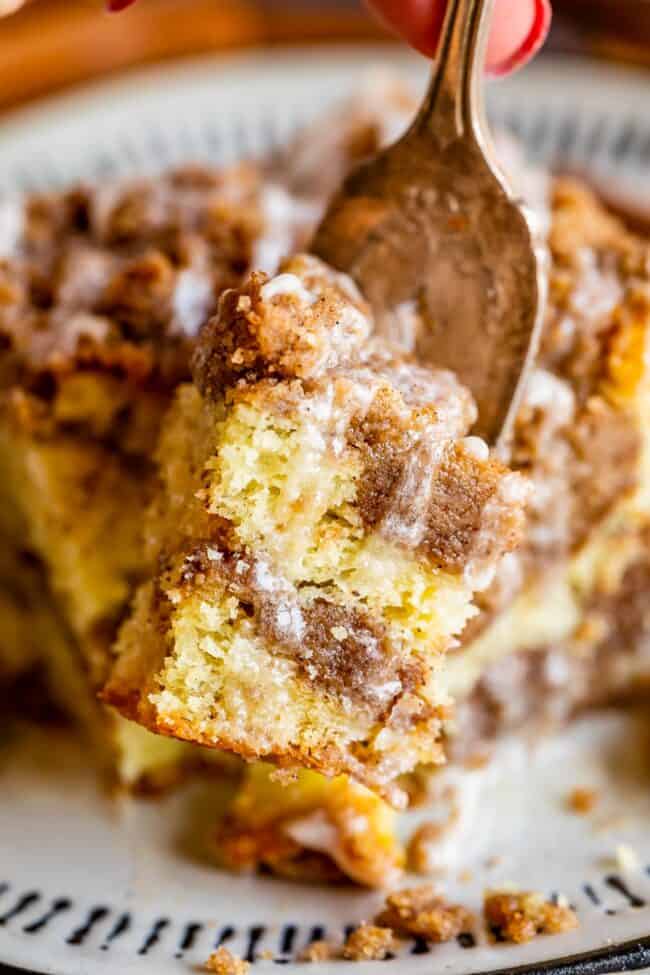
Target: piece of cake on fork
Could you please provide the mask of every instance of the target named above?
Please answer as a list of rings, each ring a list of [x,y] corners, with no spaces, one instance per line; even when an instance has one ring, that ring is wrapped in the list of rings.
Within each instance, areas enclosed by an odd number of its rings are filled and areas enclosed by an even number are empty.
[[[276,278],[254,273],[243,288],[225,292],[218,313],[201,335],[194,359],[194,384],[182,387],[164,425],[159,449],[160,485],[149,515],[148,537],[157,574],[141,587],[118,642],[118,659],[103,696],[124,714],[158,732],[286,766],[310,768],[331,775],[344,773],[400,801],[390,783],[420,762],[441,761],[440,728],[449,702],[436,683],[445,653],[474,613],[472,594],[490,583],[502,554],[518,544],[528,492],[526,481],[491,458],[485,443],[467,435],[476,417],[472,396],[447,372],[420,368],[371,335],[372,316],[351,281],[306,255],[290,259]]]

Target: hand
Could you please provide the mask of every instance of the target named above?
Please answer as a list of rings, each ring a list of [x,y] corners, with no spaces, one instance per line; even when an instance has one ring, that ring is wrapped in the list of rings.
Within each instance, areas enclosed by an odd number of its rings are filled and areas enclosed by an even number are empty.
[[[496,0],[493,26],[488,49],[487,65],[489,73],[493,75],[505,74],[522,65],[537,53],[547,36],[551,19],[551,9],[550,0]],[[390,26],[405,38],[409,43],[427,56],[434,56],[445,12],[445,0],[366,0],[369,6]]]
[[[535,55],[546,39],[551,21],[551,9],[550,0],[496,0],[494,22],[488,47],[487,66],[489,73],[493,75],[505,74],[519,67]],[[434,56],[445,12],[445,0],[365,0],[385,22],[399,33],[411,44],[427,56]],[[130,5],[135,0],[106,0],[109,10],[118,11]]]

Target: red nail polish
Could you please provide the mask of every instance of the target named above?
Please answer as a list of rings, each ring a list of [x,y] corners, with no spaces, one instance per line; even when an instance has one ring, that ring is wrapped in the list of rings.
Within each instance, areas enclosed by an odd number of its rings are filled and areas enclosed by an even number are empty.
[[[499,76],[507,74],[520,67],[533,57],[538,51],[546,40],[550,28],[552,17],[552,12],[550,0],[535,0],[535,20],[527,38],[517,51],[502,63],[490,70],[491,76]]]

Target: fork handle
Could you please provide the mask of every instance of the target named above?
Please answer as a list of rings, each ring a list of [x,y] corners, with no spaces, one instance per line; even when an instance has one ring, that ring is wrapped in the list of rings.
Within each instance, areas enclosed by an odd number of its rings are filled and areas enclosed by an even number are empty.
[[[484,91],[483,74],[485,65],[489,32],[495,0],[448,0],[446,13],[431,82],[415,122],[416,128],[430,131],[439,143],[453,140],[471,133],[480,139],[484,131]]]

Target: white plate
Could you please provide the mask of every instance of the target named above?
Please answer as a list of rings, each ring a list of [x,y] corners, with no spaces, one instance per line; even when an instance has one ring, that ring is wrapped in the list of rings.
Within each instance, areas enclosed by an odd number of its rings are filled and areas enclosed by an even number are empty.
[[[324,932],[333,937],[372,914],[381,897],[355,890],[302,888],[270,878],[241,878],[220,873],[196,853],[204,836],[214,784],[197,783],[161,803],[104,800],[78,751],[56,735],[38,735],[0,751],[0,962],[59,975],[133,972],[163,974],[194,971],[220,941],[269,971],[280,961],[288,973],[304,969],[293,961],[309,939]],[[542,938],[525,947],[453,944],[431,949],[415,944],[379,970],[396,975],[462,975],[531,965],[534,971],[596,973],[650,965],[650,773],[639,766],[640,734],[634,717],[610,716],[587,720],[531,756],[520,746],[506,746],[503,759],[488,771],[465,776],[466,814],[448,866],[444,890],[469,906],[479,907],[483,888],[510,881],[523,888],[566,894],[579,911],[580,930],[560,937]],[[183,159],[225,159],[269,148],[333,100],[349,92],[385,53],[349,50],[331,53],[295,52],[198,61],[142,72],[13,114],[0,125],[0,188],[31,187],[152,169]],[[494,118],[513,127],[538,157],[609,173],[642,193],[650,160],[650,104],[647,75],[548,60],[492,89],[491,102]],[[567,813],[565,797],[575,785],[596,786],[604,798],[591,818]],[[619,844],[627,844],[639,856],[639,869],[624,877],[611,859]],[[396,67],[414,79],[423,78],[423,63],[402,57]],[[566,959],[596,952],[593,961],[574,964]],[[332,962],[316,969],[326,975],[342,966]]]
[[[36,732],[4,750],[0,820],[0,960],[60,975],[92,975],[105,971],[161,975],[195,971],[221,941],[245,957],[269,951],[273,960],[259,960],[260,971],[271,971],[280,960],[288,973],[302,969],[290,961],[314,937],[341,938],[345,928],[374,915],[382,895],[354,890],[301,887],[269,877],[234,877],[220,872],[205,858],[205,840],[222,792],[215,783],[199,782],[162,801],[111,800],[102,796],[82,754],[61,736]],[[449,896],[480,912],[482,890],[511,882],[521,888],[566,895],[579,912],[581,929],[563,936],[539,938],[526,947],[451,944],[426,950],[424,945],[408,944],[399,959],[379,969],[401,975],[464,975],[545,962],[620,945],[650,934],[650,836],[650,772],[638,745],[649,740],[634,716],[606,716],[584,721],[531,755],[524,746],[509,744],[489,769],[463,774],[465,814],[450,848],[441,852],[447,869],[440,881]],[[594,787],[601,798],[589,818],[567,812],[566,797],[576,785]],[[614,856],[620,844],[636,852],[639,869],[622,874]],[[405,816],[404,829],[408,834],[427,812]],[[334,963],[317,967],[325,975],[341,967]]]

